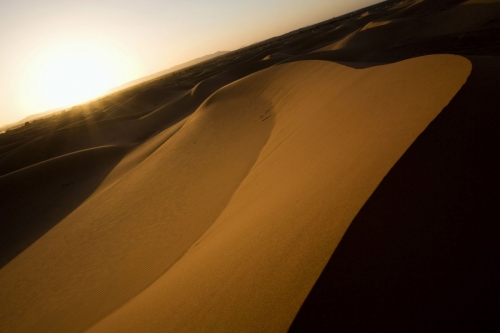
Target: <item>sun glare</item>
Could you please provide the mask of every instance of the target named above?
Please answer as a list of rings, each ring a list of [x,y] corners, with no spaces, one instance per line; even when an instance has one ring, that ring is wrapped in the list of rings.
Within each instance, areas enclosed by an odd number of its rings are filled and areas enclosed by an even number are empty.
[[[106,44],[93,42],[72,41],[45,50],[34,59],[27,70],[24,87],[25,103],[32,109],[50,109],[71,106],[98,97],[111,88],[134,78],[137,73],[137,67],[127,61],[127,57]]]
[[[57,55],[45,68],[42,75],[43,93],[49,103],[56,105],[64,105],[81,102],[92,98],[102,94],[112,87],[113,75],[109,64],[104,57],[96,52],[81,50],[71,50]]]

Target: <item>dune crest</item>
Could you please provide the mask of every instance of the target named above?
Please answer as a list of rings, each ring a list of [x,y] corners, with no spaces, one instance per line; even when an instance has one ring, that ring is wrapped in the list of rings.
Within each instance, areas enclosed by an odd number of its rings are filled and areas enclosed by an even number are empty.
[[[113,186],[92,198],[1,270],[0,284],[12,286],[0,295],[5,307],[0,322],[3,331],[83,331],[98,321],[88,332],[165,332],[222,331],[286,331],[298,310],[353,218],[389,170],[416,138],[450,101],[466,80],[471,70],[471,62],[459,56],[433,55],[360,70],[322,61],[306,61],[272,67],[230,84],[209,97],[177,133]]]

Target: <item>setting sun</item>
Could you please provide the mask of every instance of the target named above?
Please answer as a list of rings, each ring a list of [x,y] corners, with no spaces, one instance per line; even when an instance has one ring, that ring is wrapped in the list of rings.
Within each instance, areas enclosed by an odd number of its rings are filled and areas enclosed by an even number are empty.
[[[51,104],[64,105],[80,102],[97,96],[103,93],[111,87],[113,83],[113,74],[110,68],[110,64],[100,55],[95,52],[79,52],[70,50],[70,51],[59,54],[48,65],[44,70],[42,77],[43,91],[44,95]]]
[[[73,41],[47,49],[36,57],[27,69],[25,84],[26,103],[44,105],[48,108],[56,108],[69,106],[95,98],[105,93],[111,88],[131,79],[137,70],[136,66],[127,61],[127,57],[106,44],[86,41]]]

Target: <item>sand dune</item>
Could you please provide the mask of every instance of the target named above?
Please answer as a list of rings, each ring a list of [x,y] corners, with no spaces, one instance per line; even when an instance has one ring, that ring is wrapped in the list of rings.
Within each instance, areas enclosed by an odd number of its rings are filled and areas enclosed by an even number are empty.
[[[105,146],[80,151],[57,157],[11,173],[0,178],[0,187],[9,197],[0,201],[0,209],[3,221],[1,225],[0,240],[1,248],[0,265],[3,266],[72,211],[95,190],[106,176],[126,153],[126,148],[118,146]]]
[[[496,240],[500,231],[497,222],[499,214],[496,202],[500,177],[495,176],[500,150],[500,136],[496,130],[499,118],[497,104],[493,100],[500,77],[497,57],[471,57],[472,71],[466,83],[439,115],[417,139],[394,166],[357,215],[301,308],[289,332],[368,331],[485,331],[495,328],[498,293],[498,264],[499,250]]]
[[[498,183],[498,102],[494,88],[500,84],[499,0],[411,0],[395,3],[384,3],[267,40],[30,123],[0,135],[0,332],[226,332],[343,331],[390,330],[396,322],[403,332],[466,327],[484,329],[495,328],[495,288],[491,281],[498,281],[495,196]]]
[[[315,52],[330,51],[335,51],[339,60],[347,59],[365,61],[387,48],[396,45],[404,40],[413,39],[423,39],[424,37],[444,35],[479,29],[486,24],[494,21],[500,17],[500,1],[485,3],[478,0],[471,0],[442,11],[437,11],[425,16],[419,15],[423,11],[429,11],[432,5],[431,1],[422,1],[413,3],[392,15],[371,21],[362,27],[352,32],[334,43],[316,50]],[[414,14],[414,16],[407,15]]]
[[[3,331],[82,331],[130,300],[128,304],[94,327],[103,331],[162,331],[184,331],[216,329],[229,330],[244,326],[251,330],[286,330],[306,295],[352,219],[382,178],[415,138],[449,101],[464,82],[470,70],[468,60],[451,56],[432,56],[360,71],[324,62],[307,62],[278,66],[248,77],[226,87],[207,99],[175,135],[115,185],[90,199],[2,269],[0,284],[12,286],[2,298],[9,306],[4,312]],[[18,280],[21,273],[33,279]],[[201,317],[196,323],[191,321],[192,316]],[[130,319],[129,310],[136,314]]]

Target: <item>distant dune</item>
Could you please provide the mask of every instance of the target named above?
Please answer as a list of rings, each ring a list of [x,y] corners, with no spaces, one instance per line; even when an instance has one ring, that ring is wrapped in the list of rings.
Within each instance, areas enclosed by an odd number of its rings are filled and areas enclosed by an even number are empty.
[[[218,51],[218,52],[191,60],[187,62],[180,64],[159,72],[128,82],[118,87],[112,89],[107,93],[109,94],[133,87],[142,83],[156,79],[170,73],[201,63],[222,55],[228,53],[228,51]],[[17,126],[21,126],[28,122],[41,119],[42,117],[46,117],[61,111],[68,108],[58,108],[60,109],[49,110],[31,115],[24,118],[17,122],[5,125],[0,128],[0,130],[6,130]]]
[[[4,125],[0,128],[0,130],[5,131],[11,129],[15,127],[23,126],[28,122],[42,118],[58,112],[62,111],[62,109],[51,109],[53,110],[49,110],[42,112],[30,115],[16,122]]]
[[[498,207],[499,105],[496,90],[500,83],[500,1],[452,1],[410,0],[385,2],[188,66],[184,70],[158,74],[100,99],[0,134],[0,332],[233,332],[494,331],[500,326],[497,316],[499,291]]]
[[[218,51],[218,52],[201,57],[194,59],[184,63],[180,64],[159,72],[132,81],[124,84],[118,87],[116,87],[110,90],[110,93],[116,92],[125,89],[129,88],[134,86],[163,76],[170,73],[192,66],[196,65],[222,55],[228,53],[228,51]]]

